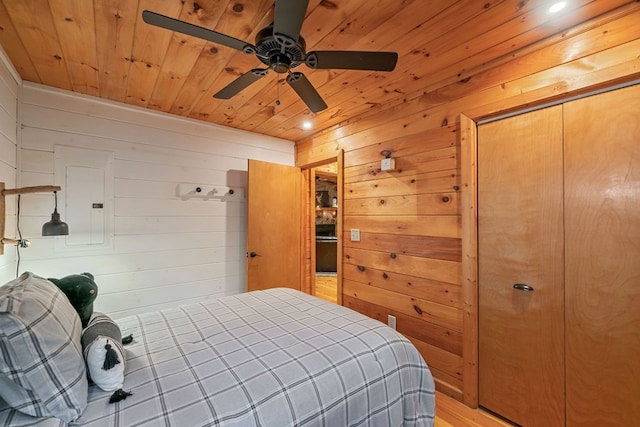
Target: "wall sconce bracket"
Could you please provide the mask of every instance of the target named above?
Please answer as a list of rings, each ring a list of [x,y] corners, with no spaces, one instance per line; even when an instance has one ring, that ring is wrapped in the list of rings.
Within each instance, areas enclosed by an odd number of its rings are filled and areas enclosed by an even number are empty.
[[[19,245],[22,247],[28,246],[28,241],[21,239],[20,240],[11,238],[4,237],[6,224],[6,208],[5,197],[8,195],[14,195],[36,193],[44,193],[61,191],[61,186],[35,186],[10,189],[5,189],[5,182],[0,182],[0,255],[4,254],[4,244]]]

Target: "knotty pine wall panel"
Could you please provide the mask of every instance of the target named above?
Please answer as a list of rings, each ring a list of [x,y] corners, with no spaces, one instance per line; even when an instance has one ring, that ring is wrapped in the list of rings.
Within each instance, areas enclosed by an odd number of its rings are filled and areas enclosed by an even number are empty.
[[[397,317],[397,329],[415,344],[431,367],[439,389],[459,400],[473,399],[477,375],[473,350],[478,343],[473,327],[465,334],[465,322],[472,322],[476,308],[464,302],[464,286],[476,286],[462,279],[462,242],[473,237],[462,235],[461,208],[462,184],[459,171],[470,166],[461,164],[461,148],[457,122],[462,113],[475,120],[523,109],[640,78],[640,3],[636,2],[532,45],[524,46],[520,51],[458,74],[438,75],[439,84],[424,82],[425,89],[409,93],[402,99],[375,108],[356,119],[296,143],[296,165],[304,167],[343,150],[344,154],[343,265],[343,304],[386,323],[388,314]],[[396,160],[396,171],[382,172],[379,165],[387,149]],[[361,229],[361,242],[351,242],[349,231],[353,228]]]
[[[462,311],[460,301],[460,283],[461,247],[458,233],[459,225],[457,151],[456,125],[438,128],[358,148],[345,153],[344,207],[343,292],[344,304],[387,323],[387,315],[395,315],[398,330],[420,343],[420,348],[430,355],[430,366],[442,389],[449,389],[453,395],[461,388]],[[396,164],[395,171],[380,171],[380,162],[385,151],[391,152]],[[350,242],[349,231],[352,227],[362,229],[360,242]],[[378,225],[367,227],[373,221]]]

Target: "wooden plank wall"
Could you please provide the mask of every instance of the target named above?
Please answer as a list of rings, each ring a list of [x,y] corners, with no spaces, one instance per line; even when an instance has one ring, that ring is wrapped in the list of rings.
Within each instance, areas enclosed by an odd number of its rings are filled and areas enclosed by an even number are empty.
[[[640,3],[635,2],[531,46],[526,46],[516,54],[464,72],[470,77],[458,82],[453,74],[442,80],[444,85],[407,95],[403,100],[373,109],[366,115],[297,143],[296,164],[302,168],[344,149],[344,206],[343,303],[385,323],[389,314],[397,316],[397,329],[411,339],[419,349],[432,369],[439,390],[457,399],[473,403],[477,378],[475,355],[476,337],[474,299],[465,302],[463,294],[476,295],[475,282],[463,279],[462,246],[466,236],[462,234],[461,200],[465,192],[459,171],[472,165],[462,165],[457,121],[462,113],[474,120],[520,109],[640,78]],[[390,150],[396,161],[396,171],[380,172],[383,150]],[[350,242],[350,228],[361,229],[361,242]]]
[[[18,117],[18,96],[20,79],[11,66],[3,51],[0,50],[0,181],[5,183],[5,188],[15,188],[17,175],[16,169],[17,159],[17,141],[19,129],[17,125]],[[15,266],[16,256],[15,249],[8,245],[4,249],[4,255],[0,257],[0,286],[15,277]],[[10,196],[6,198],[5,235],[0,237],[14,238],[16,234],[16,196]]]
[[[114,248],[93,252],[89,249],[62,252],[57,249],[54,238],[39,237],[40,228],[50,214],[53,201],[51,195],[24,197],[22,220],[24,234],[32,241],[31,247],[22,251],[21,271],[29,270],[45,277],[57,277],[85,271],[94,273],[101,291],[95,309],[118,317],[246,291],[246,200],[224,201],[190,198],[185,200],[177,195],[178,184],[225,186],[246,189],[247,158],[252,158],[264,161],[292,165],[294,161],[293,142],[210,124],[24,82],[21,95],[22,123],[20,174],[22,185],[54,185],[54,152],[57,145],[110,152],[114,154]],[[74,224],[69,223],[70,233],[74,233]],[[66,219],[63,204],[60,215]]]

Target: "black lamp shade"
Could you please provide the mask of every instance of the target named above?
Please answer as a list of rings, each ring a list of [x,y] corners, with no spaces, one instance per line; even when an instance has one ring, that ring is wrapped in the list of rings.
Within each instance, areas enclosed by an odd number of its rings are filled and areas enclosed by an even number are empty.
[[[60,216],[56,208],[51,216],[51,220],[42,226],[42,236],[51,236],[68,235],[69,233],[68,225],[60,220]]]

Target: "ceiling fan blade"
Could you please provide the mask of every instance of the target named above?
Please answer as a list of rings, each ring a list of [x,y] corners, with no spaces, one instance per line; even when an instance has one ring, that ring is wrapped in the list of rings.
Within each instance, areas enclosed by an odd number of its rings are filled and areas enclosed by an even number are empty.
[[[396,52],[351,51],[350,51],[315,51],[308,54],[305,60],[306,65],[313,69],[345,69],[360,70],[383,71],[392,71],[397,64],[398,56]]]
[[[214,43],[223,45],[240,51],[245,53],[254,54],[256,50],[254,46],[246,42],[218,32],[153,12],[145,9],[142,13],[143,20],[148,24],[174,31],[187,35],[197,37]]]
[[[229,99],[241,91],[268,74],[269,69],[253,69],[239,77],[215,94],[213,96],[214,98],[223,99]]]
[[[301,98],[312,112],[316,113],[327,108],[327,105],[307,78],[301,72],[292,72],[287,77],[287,82]]]
[[[279,43],[286,47],[290,47],[295,46],[299,38],[303,22],[306,12],[308,4],[308,0],[276,0],[275,7],[273,30],[274,36]]]

